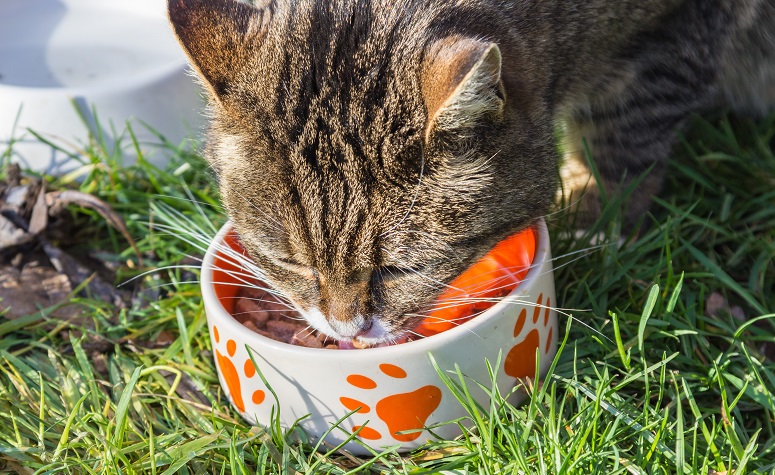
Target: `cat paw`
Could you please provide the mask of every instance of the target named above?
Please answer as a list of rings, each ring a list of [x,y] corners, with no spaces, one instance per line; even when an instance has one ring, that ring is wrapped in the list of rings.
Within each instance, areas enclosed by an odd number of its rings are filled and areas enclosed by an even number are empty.
[[[373,409],[359,400],[344,396],[340,397],[341,404],[350,411],[356,411],[354,415],[363,415],[375,413],[381,423],[371,420],[368,424],[356,425],[352,427],[352,432],[357,433],[360,438],[370,440],[379,440],[389,437],[401,442],[410,442],[419,438],[428,418],[440,404],[442,397],[442,392],[439,387],[432,385],[425,385],[411,392],[391,394],[377,401]],[[355,390],[372,391],[378,387],[378,383],[372,378],[359,374],[350,374],[346,379],[349,386]],[[402,379],[408,377],[406,371],[400,367],[392,364],[385,363],[379,365],[379,369],[382,374],[374,377],[384,380],[386,385],[392,380]]]

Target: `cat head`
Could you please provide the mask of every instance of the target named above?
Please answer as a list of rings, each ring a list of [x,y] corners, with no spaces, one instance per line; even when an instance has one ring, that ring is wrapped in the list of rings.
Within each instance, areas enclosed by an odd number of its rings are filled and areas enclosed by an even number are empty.
[[[169,15],[175,31],[210,97],[211,126],[208,133],[206,155],[218,176],[224,205],[246,250],[265,274],[265,280],[292,301],[314,328],[335,338],[375,343],[395,339],[416,324],[446,285],[503,238],[526,227],[546,212],[554,192],[552,124],[539,101],[506,93],[528,83],[502,71],[503,56],[497,43],[432,26],[439,14],[409,2],[366,0],[273,2],[257,7],[231,1],[169,0]]]

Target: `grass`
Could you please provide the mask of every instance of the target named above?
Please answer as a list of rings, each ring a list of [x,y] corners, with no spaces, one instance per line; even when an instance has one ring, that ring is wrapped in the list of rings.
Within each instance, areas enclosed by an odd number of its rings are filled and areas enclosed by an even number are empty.
[[[573,319],[563,319],[562,347],[544,383],[528,388],[532,399],[518,409],[497,400],[490,411],[468,406],[470,428],[456,441],[433,441],[411,454],[382,453],[372,460],[314,452],[298,432],[265,431],[245,425],[228,404],[218,384],[195,273],[180,267],[156,271],[142,277],[144,289],[129,308],[118,309],[79,292],[71,298],[84,307],[87,318],[70,322],[53,320],[50,308],[14,321],[0,316],[0,472],[37,473],[315,473],[652,474],[775,474],[775,363],[762,355],[762,344],[775,344],[775,116],[755,123],[720,115],[697,120],[672,160],[667,188],[644,219],[648,226],[637,238],[617,246],[615,218],[598,223],[604,246],[591,250],[591,237],[571,237],[560,220],[549,221],[557,260],[558,302],[572,310]],[[172,156],[168,169],[157,169],[145,161],[126,166],[115,152],[94,143],[80,154],[86,161],[80,181],[47,177],[49,189],[76,188],[98,195],[124,216],[143,253],[145,268],[141,268],[130,247],[93,212],[71,209],[83,248],[100,249],[103,257],[119,264],[119,282],[148,270],[186,263],[184,255],[202,253],[178,237],[148,229],[155,220],[148,201],[165,202],[193,219],[219,225],[225,220],[217,205],[217,191],[202,159],[168,147],[159,150]],[[709,303],[721,295],[726,303],[712,312]],[[610,203],[610,216],[617,217],[617,203]]]

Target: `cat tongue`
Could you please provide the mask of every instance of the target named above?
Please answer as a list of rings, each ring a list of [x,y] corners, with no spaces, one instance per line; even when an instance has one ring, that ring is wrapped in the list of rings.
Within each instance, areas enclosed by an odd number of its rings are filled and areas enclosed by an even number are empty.
[[[356,339],[352,340],[341,340],[337,342],[340,349],[363,349],[373,347]],[[380,345],[372,345],[375,346],[382,346]]]
[[[379,343],[372,345],[367,344],[357,339],[349,340],[341,340],[337,342],[338,348],[341,349],[358,349],[375,348],[388,346],[392,346],[398,344],[404,343],[412,340],[407,336],[405,336],[400,338],[394,342],[385,342]]]

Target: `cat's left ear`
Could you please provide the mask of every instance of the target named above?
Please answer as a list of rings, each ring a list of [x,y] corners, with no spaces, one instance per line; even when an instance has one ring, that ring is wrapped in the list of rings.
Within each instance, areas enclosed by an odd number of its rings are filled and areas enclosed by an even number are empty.
[[[427,49],[421,75],[421,83],[423,98],[427,110],[426,141],[436,132],[451,132],[459,135],[486,122],[498,121],[502,117],[504,106],[504,91],[501,79],[501,55],[499,47],[494,43],[468,38],[453,37],[438,41]]]
[[[269,12],[234,0],[168,0],[168,15],[178,40],[213,97],[222,102],[228,94],[231,83],[239,76],[242,69],[252,64],[252,57],[266,34]]]

